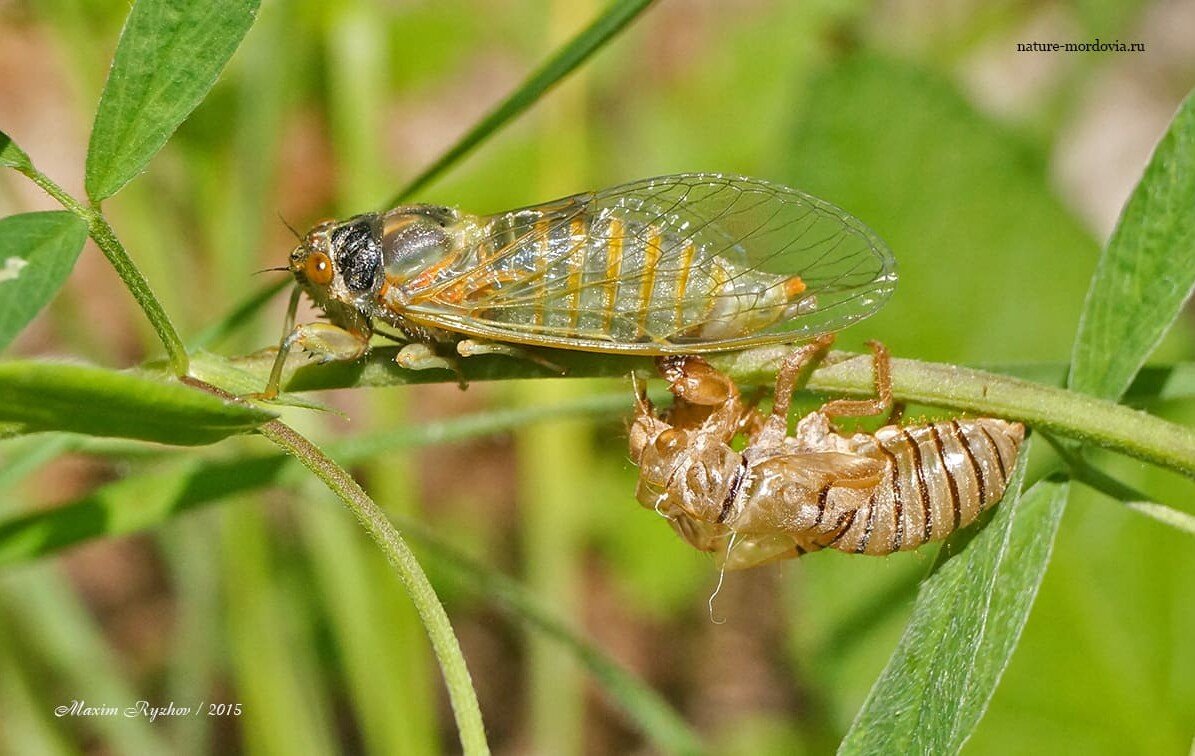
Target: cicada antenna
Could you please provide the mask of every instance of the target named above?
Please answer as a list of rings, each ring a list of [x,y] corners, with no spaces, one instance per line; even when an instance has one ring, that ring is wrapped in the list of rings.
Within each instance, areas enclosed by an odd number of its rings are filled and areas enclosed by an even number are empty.
[[[295,237],[298,241],[302,242],[303,237],[285,218],[280,211],[277,211],[277,215],[284,225]]]

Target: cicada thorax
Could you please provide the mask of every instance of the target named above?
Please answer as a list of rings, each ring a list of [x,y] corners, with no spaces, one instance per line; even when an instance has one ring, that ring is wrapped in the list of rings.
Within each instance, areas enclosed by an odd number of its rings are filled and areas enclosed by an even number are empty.
[[[632,220],[609,208],[595,214],[568,211],[568,203],[547,205],[485,218],[461,216],[438,237],[435,229],[406,230],[427,225],[405,217],[387,222],[390,235],[418,245],[427,263],[422,273],[412,270],[394,271],[406,284],[407,301],[416,306],[458,312],[467,320],[498,323],[525,334],[619,344],[682,344],[751,333],[809,306],[800,296],[804,289],[799,277],[741,269],[720,255],[712,243],[699,243],[661,225]]]
[[[432,205],[412,205],[397,208],[378,216],[378,230],[384,270],[384,281],[377,293],[378,300],[396,310],[415,300],[426,291],[433,290],[458,276],[463,265],[467,264],[464,239],[470,220],[451,208]]]

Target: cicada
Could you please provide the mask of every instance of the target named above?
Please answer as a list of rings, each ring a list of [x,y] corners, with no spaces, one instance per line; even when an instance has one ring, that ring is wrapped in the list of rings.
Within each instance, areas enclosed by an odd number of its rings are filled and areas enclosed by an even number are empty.
[[[454,368],[455,357],[485,353],[526,354],[518,345],[629,354],[654,355],[732,350],[770,342],[797,342],[841,328],[876,311],[888,298],[896,281],[893,255],[874,233],[847,212],[803,192],[763,180],[695,172],[653,178],[492,215],[475,215],[435,205],[409,205],[315,225],[291,254],[288,268],[330,321],[296,326],[283,340],[266,395],[275,394],[287,351],[297,345],[326,359],[352,360],[365,355],[375,326],[384,325],[408,344],[398,352],[397,363],[410,368]]]
[[[940,540],[973,521],[1002,498],[1012,474],[1026,429],[1019,423],[992,418],[959,419],[911,426],[887,425],[872,433],[841,434],[833,424],[833,418],[885,413],[892,408],[887,350],[873,342],[877,397],[870,400],[834,400],[799,420],[792,435],[788,430],[788,410],[796,379],[828,347],[830,338],[823,337],[790,353],[778,372],[773,410],[766,416],[744,403],[734,382],[697,357],[666,358],[660,368],[676,397],[673,407],[659,415],[640,392],[629,437],[632,460],[641,468],[636,498],[665,517],[685,540],[700,550],[713,552],[725,569],[742,569],[827,548],[858,554],[885,555]],[[739,435],[746,436],[743,446],[733,444]]]

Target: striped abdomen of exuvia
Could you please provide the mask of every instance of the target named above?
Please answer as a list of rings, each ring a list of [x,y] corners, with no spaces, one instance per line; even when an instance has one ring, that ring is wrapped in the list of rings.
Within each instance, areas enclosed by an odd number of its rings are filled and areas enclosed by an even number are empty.
[[[841,452],[875,460],[875,475],[850,481],[831,480],[817,489],[795,482],[794,470],[800,470],[802,453],[784,454],[761,461],[753,467],[737,504],[722,523],[743,536],[782,532],[792,537],[798,554],[826,548],[861,554],[882,555],[916,548],[930,541],[940,540],[971,523],[1003,496],[1024,438],[1024,427],[1019,423],[981,417],[907,427],[887,426],[873,434],[833,439]]]

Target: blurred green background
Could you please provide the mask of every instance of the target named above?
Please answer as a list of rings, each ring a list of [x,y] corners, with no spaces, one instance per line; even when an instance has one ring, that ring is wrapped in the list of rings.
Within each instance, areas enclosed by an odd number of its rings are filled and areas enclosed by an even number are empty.
[[[820,195],[866,221],[896,252],[901,281],[888,307],[840,337],[845,349],[879,337],[899,356],[980,365],[1066,361],[1097,252],[1177,103],[1195,84],[1195,2],[779,2],[660,2],[538,105],[419,197],[486,213],[657,174],[705,170],[761,176]],[[97,542],[0,573],[0,748],[18,752],[442,752],[459,748],[437,669],[409,602],[374,547],[322,486],[300,480],[184,516],[149,534]],[[661,692],[720,752],[827,752],[842,735],[895,644],[933,549],[875,560],[832,553],[726,577],[712,622],[705,603],[718,578],[710,560],[684,546],[652,512],[637,507],[622,422],[563,419],[502,436],[387,455],[353,469],[383,507],[416,516],[490,566],[518,577],[568,622]],[[294,241],[278,216],[303,229],[320,218],[376,209],[603,8],[597,1],[265,0],[260,17],[215,90],[140,179],[105,206],[116,228],[187,339],[264,282],[252,272],[281,262]],[[988,713],[966,748],[971,753],[1187,753],[1195,733],[1195,542],[1077,487],[1031,619]],[[555,754],[645,751],[644,738],[563,653],[424,560],[464,646],[495,751]],[[0,123],[48,175],[78,191],[88,127],[128,5],[84,0],[12,0],[0,3]],[[89,244],[62,294],[18,341],[15,354],[69,355],[120,368],[157,356],[156,340],[100,254]],[[318,441],[495,408],[557,402],[605,390],[629,390],[625,383],[575,380],[337,392],[326,397],[344,416],[288,410],[286,419]],[[31,454],[29,442],[0,444],[3,458],[25,460],[0,491],[0,515],[59,504],[144,470],[182,475],[194,459],[260,451],[264,441],[246,437],[182,455],[162,448],[119,456]],[[157,720],[54,718],[53,709],[74,699],[124,706],[136,702],[243,702],[242,718]],[[1190,486],[1136,463],[1108,460],[1122,478],[1168,502],[1187,503]],[[1146,53],[1016,53],[1017,42],[1088,40],[1145,41]],[[277,342],[283,300],[216,350],[232,356]],[[53,206],[25,182],[0,176],[0,215]],[[1195,358],[1190,317],[1183,317],[1154,359],[1170,362]],[[1189,425],[1191,406],[1149,408]]]

